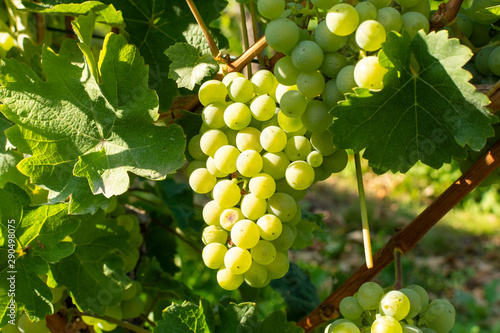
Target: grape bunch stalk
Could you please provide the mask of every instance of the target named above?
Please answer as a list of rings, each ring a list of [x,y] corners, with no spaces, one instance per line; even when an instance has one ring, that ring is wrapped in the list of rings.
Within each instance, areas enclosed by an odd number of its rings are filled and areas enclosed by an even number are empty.
[[[378,284],[374,282],[367,282],[362,285],[354,296],[343,298],[339,306],[340,313],[344,318],[338,319],[329,324],[325,329],[325,333],[358,333],[362,332],[381,333],[447,333],[454,327],[456,311],[451,303],[443,299],[436,299],[429,302],[429,296],[425,289],[418,285],[412,285],[399,290],[385,290]]]
[[[301,221],[302,215],[298,202],[305,197],[306,191],[312,184],[344,169],[347,163],[347,152],[334,148],[327,127],[332,119],[322,101],[310,101],[304,98],[294,89],[280,87],[274,75],[269,70],[260,70],[249,80],[239,73],[229,73],[222,81],[212,80],[206,82],[200,87],[199,94],[200,102],[205,106],[202,112],[203,124],[199,133],[189,141],[188,150],[193,159],[188,168],[190,186],[196,193],[205,194],[211,199],[203,208],[203,218],[208,226],[203,230],[202,239],[205,245],[202,255],[205,266],[217,270],[217,280],[221,287],[228,290],[235,290],[244,282],[253,287],[264,287],[273,279],[282,278],[289,270],[288,250],[293,245],[297,232],[296,225]],[[300,99],[277,107],[277,102],[283,99],[285,95]]]

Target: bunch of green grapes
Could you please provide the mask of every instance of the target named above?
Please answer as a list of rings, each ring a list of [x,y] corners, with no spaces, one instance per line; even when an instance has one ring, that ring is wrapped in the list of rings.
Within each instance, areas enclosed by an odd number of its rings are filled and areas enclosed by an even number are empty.
[[[277,61],[274,68],[274,73],[280,85],[277,90],[282,91],[296,90],[296,93],[288,93],[277,96],[285,117],[300,117],[306,129],[310,131],[329,123],[332,119],[328,117],[328,110],[334,106],[356,87],[378,90],[383,89],[383,78],[388,70],[379,63],[378,52],[385,41],[389,31],[395,31],[400,33],[404,30],[413,38],[419,30],[429,31],[430,6],[428,0],[398,0],[397,3],[390,0],[372,0],[360,2],[356,6],[336,0],[312,0],[312,4],[320,14],[317,18],[311,17],[315,27],[312,31],[301,29],[292,18],[301,13],[311,13],[311,9],[305,9],[295,4],[287,10],[284,0],[259,1],[259,9],[262,16],[271,20],[265,31],[266,41],[271,48],[286,55]]]
[[[239,73],[230,73],[221,81],[211,80],[204,83],[199,89],[199,98],[204,107],[202,112],[203,124],[198,135],[194,136],[188,143],[188,150],[193,160],[188,167],[190,187],[196,192],[207,195],[211,200],[203,207],[203,218],[207,225],[203,232],[202,239],[205,245],[202,255],[206,267],[218,270],[217,278],[221,287],[228,290],[235,290],[244,282],[253,287],[264,287],[273,279],[281,278],[287,273],[289,266],[287,250],[293,245],[297,231],[295,225],[301,221],[301,209],[297,202],[305,197],[306,191],[312,184],[344,169],[347,163],[346,151],[334,149],[327,127],[332,119],[322,101],[307,101],[294,89],[282,90],[272,73],[266,70],[260,70],[249,80]],[[286,104],[277,105],[277,102],[284,93],[291,95],[291,100]],[[305,111],[310,116],[300,117]],[[304,108],[300,113],[295,107]]]
[[[385,290],[375,282],[368,282],[363,284],[355,295],[344,298],[340,303],[339,308],[341,314],[344,318],[336,320],[326,327],[325,333],[359,333],[369,330],[373,333],[447,333],[453,328],[455,321],[455,309],[451,303],[443,299],[436,299],[430,302],[427,292],[420,286],[414,285],[398,290]]]

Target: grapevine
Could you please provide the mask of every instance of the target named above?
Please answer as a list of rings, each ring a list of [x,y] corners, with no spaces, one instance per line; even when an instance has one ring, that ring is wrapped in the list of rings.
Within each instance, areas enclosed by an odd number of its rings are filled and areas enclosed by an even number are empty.
[[[143,1],[35,1],[1,0],[0,11],[0,288],[7,292],[0,296],[0,332],[171,332],[173,327],[180,332],[303,332],[444,333],[462,328],[463,310],[448,297],[435,297],[425,290],[429,286],[404,283],[404,255],[414,248],[433,226],[477,187],[496,189],[500,178],[500,129],[496,113],[500,108],[500,58],[498,0],[452,0],[436,5],[426,0],[293,0],[203,1],[199,0]],[[310,277],[293,260],[299,250],[315,244],[314,237],[328,229],[320,215],[309,212],[306,198],[310,189],[346,170],[352,161],[355,170],[365,262],[321,302]],[[364,168],[375,174],[404,173],[419,165],[438,170],[449,163],[463,174],[404,228],[397,229],[384,247],[369,238],[379,227],[373,224],[365,190]],[[396,269],[394,285],[384,288],[372,281],[394,260]]]

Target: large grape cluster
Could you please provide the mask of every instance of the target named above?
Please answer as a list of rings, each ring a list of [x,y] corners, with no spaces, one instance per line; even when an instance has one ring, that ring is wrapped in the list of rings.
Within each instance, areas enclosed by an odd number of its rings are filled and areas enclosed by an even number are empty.
[[[326,327],[325,333],[358,333],[369,330],[373,333],[447,333],[453,328],[455,321],[455,309],[451,303],[443,299],[435,299],[429,303],[429,297],[425,289],[417,285],[412,285],[399,290],[385,290],[375,282],[368,282],[363,284],[355,295],[344,298],[340,303],[339,308],[341,314],[344,318],[336,320]]]
[[[302,214],[298,202],[305,197],[306,189],[316,182],[344,169],[347,163],[347,152],[334,148],[327,127],[332,119],[324,102],[305,99],[294,89],[281,90],[273,74],[266,70],[260,70],[249,80],[238,73],[230,73],[221,81],[211,80],[204,83],[199,89],[199,98],[204,107],[202,112],[203,124],[199,133],[188,142],[188,151],[194,159],[188,167],[190,185],[195,192],[208,195],[211,200],[203,207],[203,218],[208,226],[203,230],[202,239],[205,245],[202,253],[203,261],[207,267],[218,270],[217,279],[221,287],[228,290],[236,289],[244,282],[253,287],[264,287],[273,279],[281,278],[287,273],[289,266],[287,250],[293,245],[297,231],[295,225],[300,222]],[[277,106],[277,102],[285,93],[299,98],[295,101]]]

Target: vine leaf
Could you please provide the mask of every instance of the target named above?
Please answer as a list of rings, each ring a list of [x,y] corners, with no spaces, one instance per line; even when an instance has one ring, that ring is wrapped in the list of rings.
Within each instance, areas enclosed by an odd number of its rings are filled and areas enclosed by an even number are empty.
[[[108,5],[98,1],[87,1],[81,4],[73,3],[49,5],[24,1],[22,3],[27,10],[44,14],[64,15],[71,16],[87,15],[91,12],[95,13],[97,22],[104,23],[114,27],[123,28],[125,25],[121,12],[116,10],[112,4]]]
[[[31,136],[35,135],[43,141],[39,143],[25,137],[24,143],[34,154],[17,165],[21,172],[31,177],[32,183],[42,183],[55,177],[56,166],[64,164],[71,167],[75,176],[86,177],[94,195],[101,193],[108,198],[123,193],[129,186],[128,171],[153,180],[164,179],[168,173],[172,173],[183,165],[185,141],[182,129],[178,126],[158,127],[152,123],[158,119],[158,98],[154,91],[150,90],[147,83],[147,68],[134,46],[128,44],[123,36],[110,33],[106,37],[99,61],[102,84],[98,84],[75,41],[65,40],[58,55],[45,46],[42,56],[42,64],[48,80],[43,81],[26,66],[14,60],[4,59],[0,71],[0,98],[4,104],[2,112],[19,127],[16,133],[22,133],[25,128]]]
[[[485,107],[489,102],[487,97],[479,92],[468,82],[472,75],[461,68],[472,57],[472,52],[466,47],[461,45],[457,39],[448,39],[447,30],[427,35],[421,32],[412,40],[406,33],[403,37],[396,33],[390,33],[379,57],[381,65],[390,69],[384,78],[384,90],[373,92],[362,88],[355,89],[355,94],[347,95],[347,100],[334,107],[331,112],[336,118],[329,129],[333,134],[332,142],[339,148],[352,149],[356,152],[366,149],[363,155],[377,174],[392,171],[406,172],[419,160],[434,168],[439,168],[442,164],[451,162],[451,158],[464,159],[467,154],[466,145],[478,152],[486,142],[486,138],[495,134],[491,125],[498,120]]]
[[[247,302],[238,304],[233,303],[229,303],[226,308],[220,305],[219,311],[219,315],[223,324],[216,333],[220,333],[241,332],[243,333],[248,332],[254,332],[258,322],[257,313],[257,309],[254,303]]]
[[[31,319],[37,321],[54,312],[51,302],[52,294],[48,286],[38,277],[49,273],[49,263],[60,260],[71,255],[76,247],[71,241],[62,240],[67,236],[75,231],[79,225],[79,220],[67,215],[67,204],[47,205],[32,207],[27,193],[19,187],[11,183],[7,183],[0,191],[0,236],[0,289],[6,291],[10,289],[8,277],[15,275],[15,296],[17,316],[24,310]],[[3,325],[9,319],[8,308],[10,297],[5,293],[0,299],[0,325]],[[9,248],[15,250],[15,262],[9,261],[8,252]],[[15,234],[13,241],[6,235]]]
[[[50,277],[60,285],[66,286],[71,296],[81,311],[89,311],[103,315],[106,306],[113,306],[120,303],[123,289],[130,281],[124,270],[124,264],[123,255],[129,255],[132,249],[129,243],[129,233],[113,219],[104,218],[104,212],[100,211],[93,215],[85,215],[80,217],[82,227],[70,236],[76,247],[71,255],[50,264],[51,273]]]
[[[200,84],[207,77],[212,77],[217,73],[219,66],[211,54],[204,54],[197,48],[187,43],[177,43],[167,49],[166,54],[172,63],[169,72],[169,78],[176,80],[178,87],[181,87],[193,90],[196,84]]]
[[[23,158],[22,154],[8,147],[8,142],[4,131],[14,124],[6,119],[0,113],[0,189],[8,181],[22,186],[27,178],[27,177],[20,173],[16,166]]]
[[[206,300],[200,299],[199,304],[197,304],[185,301],[181,304],[173,303],[164,310],[162,315],[163,319],[159,321],[153,331],[155,333],[178,333],[191,332],[208,333],[212,332],[215,325],[215,318],[209,303]]]

